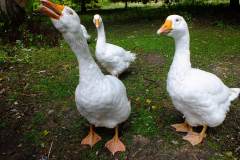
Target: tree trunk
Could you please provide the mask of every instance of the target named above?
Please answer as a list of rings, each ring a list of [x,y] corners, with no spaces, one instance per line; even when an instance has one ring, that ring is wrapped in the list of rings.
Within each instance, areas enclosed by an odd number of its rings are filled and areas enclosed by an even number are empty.
[[[27,0],[15,0],[15,1],[20,7],[24,8],[27,2]]]
[[[25,12],[23,8],[19,6],[19,4],[14,0],[1,0],[0,3],[0,8],[1,12],[6,16],[5,22],[6,21],[12,22],[11,23],[16,25],[21,23],[24,19],[25,15]],[[21,5],[23,5],[23,1],[21,1]],[[26,3],[26,0],[25,1]]]
[[[230,7],[233,8],[239,8],[240,7],[239,2],[239,0],[230,0]]]
[[[125,9],[129,8],[128,7],[128,5],[127,0],[125,2]]]
[[[1,0],[0,3],[0,7],[1,13],[7,14],[7,5],[5,0]]]
[[[81,11],[82,13],[86,13],[87,9],[86,11],[86,1],[85,0],[81,0]]]
[[[7,34],[4,39],[8,40],[6,41],[15,42],[17,38],[18,39],[20,38],[22,33],[19,30],[19,26],[24,22],[25,16],[25,12],[24,8],[20,7],[18,3],[14,0],[0,0],[0,6],[1,20],[5,21],[4,22],[3,27],[0,29],[6,31]]]

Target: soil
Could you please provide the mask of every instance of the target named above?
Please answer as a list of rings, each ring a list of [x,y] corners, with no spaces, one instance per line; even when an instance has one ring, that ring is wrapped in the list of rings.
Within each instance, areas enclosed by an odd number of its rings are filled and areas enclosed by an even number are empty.
[[[142,56],[144,57],[141,59],[145,60],[148,65],[153,65],[157,67],[163,67],[163,66],[165,63],[165,58],[163,56],[156,53],[148,53]]]
[[[228,57],[224,57],[225,61],[217,63],[211,66],[213,72],[218,76],[223,79],[224,78],[230,77],[232,74],[237,77],[238,77],[239,81],[240,84],[240,62],[239,64],[240,60],[240,56],[230,56]]]

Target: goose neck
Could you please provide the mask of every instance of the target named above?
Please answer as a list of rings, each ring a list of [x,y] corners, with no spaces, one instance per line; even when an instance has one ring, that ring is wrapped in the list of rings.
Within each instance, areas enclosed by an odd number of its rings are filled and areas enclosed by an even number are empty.
[[[175,52],[172,65],[171,64],[170,73],[171,73],[170,75],[181,77],[184,77],[187,72],[191,69],[190,55],[189,44],[189,34],[187,34],[183,36],[178,38],[175,38]]]
[[[101,24],[97,29],[98,39],[97,40],[98,42],[96,43],[100,42],[105,43],[106,41],[106,37],[103,23],[101,23]]]
[[[89,84],[94,81],[99,79],[104,76],[103,75],[100,69],[92,57],[88,47],[87,42],[85,38],[83,38],[82,33],[77,33],[75,34],[64,34],[64,37],[66,41],[67,41],[70,47],[75,54],[77,58],[79,65],[79,82],[82,84]]]

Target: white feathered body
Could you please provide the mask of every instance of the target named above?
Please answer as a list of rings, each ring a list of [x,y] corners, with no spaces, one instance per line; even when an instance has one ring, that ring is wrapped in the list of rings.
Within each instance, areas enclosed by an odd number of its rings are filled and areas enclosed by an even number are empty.
[[[102,127],[113,128],[124,121],[129,117],[131,109],[130,103],[127,97],[126,89],[123,83],[119,79],[114,76],[110,75],[104,75],[92,57],[87,44],[86,40],[77,34],[82,34],[80,29],[79,31],[81,33],[71,34],[63,34],[64,37],[77,57],[79,64],[79,83],[75,91],[75,99],[77,107],[81,115],[87,119],[90,123],[98,127]]]
[[[184,116],[187,122],[192,126],[207,125],[213,127],[220,125],[224,121],[226,114],[229,109],[232,100],[237,97],[240,91],[239,89],[235,91],[225,86],[219,78],[212,74],[201,70],[196,69],[192,69],[181,79],[176,79],[170,76],[168,80],[167,89],[172,99],[173,103],[177,110],[179,110]]]
[[[131,110],[130,103],[127,98],[126,89],[122,82],[116,78],[112,76],[105,76],[104,78],[99,80],[95,80],[95,82],[88,85],[80,83],[76,89],[75,96],[77,107],[81,115],[87,119],[91,123],[98,127],[102,127],[113,128],[118,124],[124,122],[129,116]]]
[[[174,105],[177,110],[181,112],[184,116],[188,124],[192,126],[206,125],[212,127],[220,125],[224,120],[231,104],[231,101],[238,97],[240,92],[240,88],[229,88],[215,75],[211,73],[198,69],[192,68],[190,61],[190,53],[188,49],[188,35],[181,39],[182,43],[175,40],[176,45],[175,56],[168,75],[167,84],[167,90],[170,95]]]
[[[108,43],[106,43],[106,39],[105,34],[103,23],[102,22],[100,26],[97,30],[98,32],[98,37],[96,47],[96,57],[97,59],[104,68],[113,75],[116,76],[117,76],[126,70],[132,62],[136,59],[136,55],[135,54],[130,52],[131,51],[127,51],[121,47]]]
[[[135,59],[135,54],[134,54],[129,51],[127,51],[120,47],[112,44],[106,43],[105,44],[99,45],[96,46],[96,57],[97,59],[105,69],[113,75],[118,75],[125,71],[129,66]]]

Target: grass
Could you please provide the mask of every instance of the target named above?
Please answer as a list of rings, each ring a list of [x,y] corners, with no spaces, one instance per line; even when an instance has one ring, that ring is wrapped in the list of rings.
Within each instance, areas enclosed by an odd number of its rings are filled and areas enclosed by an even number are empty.
[[[88,122],[78,114],[74,100],[74,92],[78,82],[78,71],[76,58],[66,43],[60,39],[60,44],[55,47],[43,46],[26,48],[20,45],[14,49],[14,56],[2,51],[3,55],[0,61],[2,75],[0,81],[5,90],[3,94],[3,100],[0,126],[2,135],[10,134],[9,138],[4,139],[1,137],[2,144],[12,144],[2,150],[1,158],[13,159],[9,151],[11,149],[18,152],[12,154],[16,157],[27,155],[32,159],[39,158],[43,155],[47,155],[51,142],[53,142],[53,148],[51,154],[51,159],[92,159],[114,159],[103,146],[105,142],[113,136],[113,129],[97,128],[97,132],[104,139],[91,149],[80,145],[81,139],[88,133]],[[132,113],[128,121],[120,126],[122,139],[127,146],[127,153],[116,154],[115,158],[124,159],[138,159],[143,158],[158,159],[163,157],[181,159],[185,154],[189,160],[195,156],[205,159],[236,159],[239,153],[236,149],[239,144],[238,140],[229,140],[230,138],[238,138],[239,127],[234,125],[240,117],[239,103],[235,103],[224,124],[217,128],[209,129],[208,136],[203,144],[193,147],[181,139],[183,135],[173,131],[169,126],[174,123],[182,121],[181,115],[174,109],[166,90],[166,78],[173,56],[174,44],[171,38],[156,35],[156,31],[164,21],[151,19],[149,20],[143,19],[135,23],[129,23],[129,17],[125,16],[128,24],[123,24],[124,18],[120,17],[121,23],[113,23],[113,19],[103,13],[108,42],[119,45],[137,54],[137,60],[130,68],[128,72],[120,77],[126,86],[128,94],[132,103]],[[191,39],[191,58],[193,66],[215,73],[229,86],[239,86],[240,32],[237,26],[230,25],[225,22],[205,25],[190,17],[191,22],[189,24]],[[81,17],[88,25],[89,32],[95,39],[96,33],[90,17],[86,15]],[[95,43],[93,39],[90,45],[93,54],[95,47]],[[1,46],[11,51],[11,46]],[[140,17],[133,10],[135,14],[133,17]],[[17,110],[11,111],[14,107]],[[19,119],[17,115],[22,115]],[[140,136],[139,140],[135,136]]]

